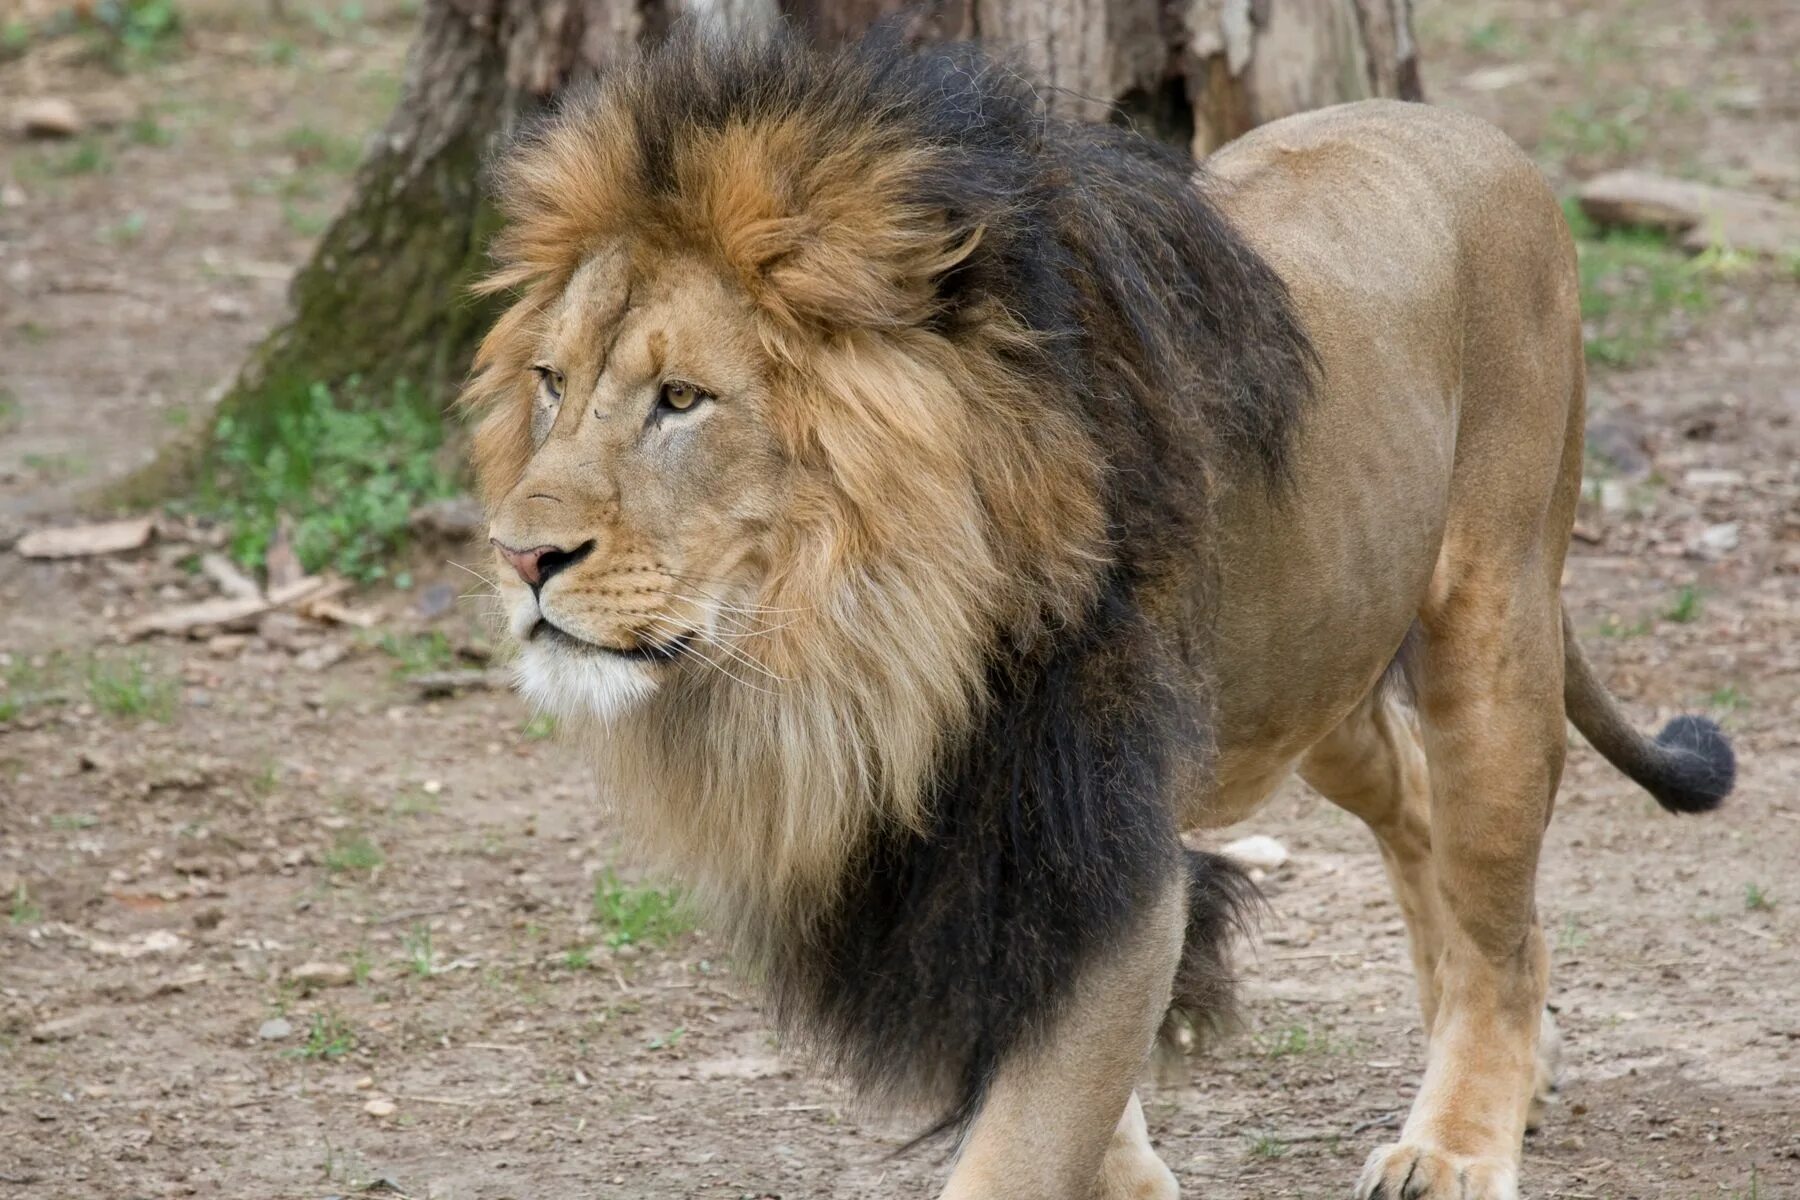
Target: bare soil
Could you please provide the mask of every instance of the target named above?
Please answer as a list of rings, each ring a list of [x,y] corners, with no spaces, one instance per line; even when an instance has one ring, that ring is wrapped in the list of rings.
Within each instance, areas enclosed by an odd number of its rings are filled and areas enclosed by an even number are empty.
[[[443,608],[443,588],[481,590],[445,560],[479,561],[462,547],[419,553],[412,587],[359,597],[382,621],[368,633],[271,620],[249,635],[115,646],[122,619],[211,589],[182,566],[197,547],[167,539],[133,556],[46,564],[0,550],[0,703],[35,696],[0,724],[0,1152],[0,1196],[42,1198],[415,1196],[437,1198],[926,1196],[944,1164],[930,1152],[891,1158],[911,1130],[875,1119],[777,1045],[745,980],[705,930],[613,950],[593,913],[594,881],[612,866],[634,881],[578,762],[504,692],[420,700],[377,640],[435,631],[467,658],[486,652],[478,601]],[[1525,1153],[1526,1193],[1569,1200],[1800,1196],[1800,294],[1792,264],[1743,262],[1710,275],[1706,309],[1677,319],[1645,363],[1594,375],[1593,421],[1615,499],[1586,509],[1566,588],[1601,670],[1648,726],[1682,710],[1711,710],[1736,737],[1743,778],[1728,808],[1700,820],[1669,817],[1575,739],[1540,886],[1566,1054],[1561,1101]],[[79,499],[180,433],[280,309],[283,278],[348,183],[329,147],[366,136],[393,97],[409,25],[379,4],[357,21],[273,20],[261,6],[195,3],[180,52],[120,74],[49,47],[0,65],[0,96],[64,95],[119,122],[90,135],[105,164],[71,171],[71,145],[0,141],[0,396],[0,537],[75,515]],[[1415,1088],[1423,1053],[1403,933],[1370,839],[1353,820],[1294,784],[1252,823],[1294,852],[1265,883],[1273,913],[1246,959],[1246,1030],[1148,1087],[1149,1126],[1188,1195],[1228,1198],[1345,1196],[1365,1153],[1392,1134]],[[1548,0],[1436,1],[1419,13],[1430,96],[1495,118],[1538,154],[1560,187],[1605,166],[1634,165],[1800,198],[1800,9],[1779,0],[1603,0],[1570,17]],[[311,961],[349,967],[352,979],[308,990],[291,975]],[[145,113],[170,129],[167,145],[131,131]]]

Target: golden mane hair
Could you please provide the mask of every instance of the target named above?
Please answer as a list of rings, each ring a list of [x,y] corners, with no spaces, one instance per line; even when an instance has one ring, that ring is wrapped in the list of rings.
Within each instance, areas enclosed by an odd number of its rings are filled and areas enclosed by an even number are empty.
[[[1182,646],[1157,639],[1156,617],[1200,602],[1182,581],[1203,563],[1212,457],[1246,455],[1279,477],[1289,429],[1308,391],[1310,352],[1279,281],[1203,200],[1185,160],[1116,130],[1079,128],[1046,118],[1020,80],[965,48],[917,53],[885,40],[825,53],[781,32],[728,47],[688,32],[579,91],[506,153],[495,178],[506,225],[485,290],[516,298],[482,345],[465,403],[481,417],[473,453],[490,504],[517,482],[530,456],[528,366],[542,316],[589,258],[622,250],[642,276],[677,256],[705,261],[747,296],[767,362],[770,419],[804,483],[760,554],[770,568],[761,604],[793,615],[745,646],[781,684],[739,687],[715,674],[677,672],[652,698],[589,739],[626,827],[694,884],[708,915],[767,974],[780,1016],[817,1034],[828,1053],[864,1081],[931,1095],[966,1117],[999,1055],[1045,1021],[1071,965],[1112,931],[1180,855],[1161,790],[1205,744],[1205,715],[1189,700],[1205,670]],[[1213,915],[1236,894],[1214,887]]]

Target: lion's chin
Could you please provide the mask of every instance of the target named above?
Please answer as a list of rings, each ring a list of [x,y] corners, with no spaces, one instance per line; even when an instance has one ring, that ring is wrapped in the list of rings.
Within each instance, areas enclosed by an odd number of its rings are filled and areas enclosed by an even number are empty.
[[[514,665],[514,686],[536,708],[567,722],[590,718],[609,723],[646,702],[659,687],[654,666],[599,653],[587,654],[533,641],[524,645]]]

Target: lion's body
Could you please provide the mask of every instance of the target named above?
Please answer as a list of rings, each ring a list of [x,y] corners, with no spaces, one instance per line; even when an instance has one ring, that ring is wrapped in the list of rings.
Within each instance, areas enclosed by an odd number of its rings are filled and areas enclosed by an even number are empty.
[[[1629,728],[1568,637],[1557,589],[1580,476],[1583,371],[1572,247],[1554,200],[1523,154],[1482,123],[1414,106],[1368,103],[1283,121],[1230,146],[1201,170],[1125,133],[1048,121],[1020,81],[966,50],[916,54],[882,43],[827,55],[781,35],[730,49],[689,38],[617,72],[513,151],[500,179],[509,218],[494,285],[519,297],[486,343],[468,402],[484,414],[476,448],[526,693],[581,723],[624,828],[642,848],[688,878],[711,920],[764,979],[775,1017],[870,1092],[926,1104],[967,1135],[946,1197],[1167,1197],[1174,1183],[1151,1151],[1133,1084],[1170,1002],[1206,1018],[1225,1003],[1224,955],[1249,885],[1224,861],[1182,848],[1178,830],[1240,819],[1293,770],[1374,829],[1410,925],[1431,1049],[1426,1079],[1400,1142],[1371,1157],[1364,1196],[1511,1198],[1526,1107],[1547,1074],[1538,1052],[1547,965],[1531,899],[1537,850],[1561,767],[1564,713],[1671,808],[1709,808],[1730,788],[1730,753],[1713,728],[1684,718],[1652,743]]]
[[[1433,594],[1460,581],[1468,557],[1484,558],[1508,575],[1529,568],[1554,595],[1579,485],[1583,368],[1573,244],[1554,198],[1526,156],[1490,125],[1440,109],[1377,100],[1289,118],[1230,144],[1207,163],[1213,199],[1287,282],[1322,362],[1320,400],[1296,433],[1291,501],[1272,505],[1251,471],[1225,489],[1217,521],[1221,575],[1213,662],[1217,677],[1218,794],[1189,813],[1194,824],[1234,823],[1291,771],[1296,761],[1369,693]]]

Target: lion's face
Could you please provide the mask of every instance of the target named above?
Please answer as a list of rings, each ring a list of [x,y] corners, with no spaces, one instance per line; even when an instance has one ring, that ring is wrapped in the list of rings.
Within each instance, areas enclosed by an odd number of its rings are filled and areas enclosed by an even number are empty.
[[[491,528],[508,628],[520,643],[519,677],[529,697],[553,712],[611,717],[650,695],[677,665],[741,660],[732,645],[752,634],[760,616],[755,604],[769,567],[764,533],[779,524],[792,494],[785,457],[768,422],[767,364],[745,302],[718,274],[694,259],[670,258],[645,271],[622,248],[590,257],[539,315],[513,403],[531,444],[521,473],[494,506]]]

